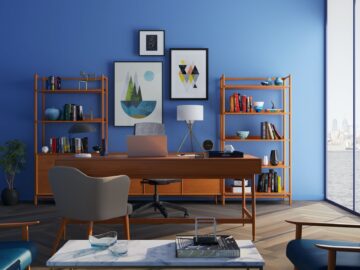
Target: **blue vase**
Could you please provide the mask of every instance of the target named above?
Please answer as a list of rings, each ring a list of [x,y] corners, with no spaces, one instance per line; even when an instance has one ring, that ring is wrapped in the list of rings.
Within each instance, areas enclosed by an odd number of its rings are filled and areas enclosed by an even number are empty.
[[[60,115],[60,110],[57,108],[47,108],[45,111],[45,119],[48,120],[54,121],[59,119]]]
[[[274,84],[280,86],[278,85],[283,85],[283,81],[281,77],[277,77],[274,82]]]

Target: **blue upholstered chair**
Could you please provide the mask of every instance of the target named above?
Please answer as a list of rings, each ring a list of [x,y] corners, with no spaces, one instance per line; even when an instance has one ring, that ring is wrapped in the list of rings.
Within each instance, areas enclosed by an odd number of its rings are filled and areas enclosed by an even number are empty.
[[[36,255],[37,251],[36,247],[34,243],[29,241],[29,226],[40,223],[37,220],[32,222],[5,223],[0,223],[0,229],[5,228],[12,228],[17,227],[22,228],[22,241],[0,241],[0,269],[9,270],[17,270],[30,269],[30,265],[34,259]]]
[[[354,242],[345,242],[326,240],[302,239],[302,226],[309,226],[340,227],[352,229],[356,228],[360,229],[360,224],[327,223],[312,222],[308,222],[286,221],[296,226],[296,239],[289,242],[287,246],[286,253],[287,257],[293,264],[296,270],[360,270],[360,231],[354,231]]]

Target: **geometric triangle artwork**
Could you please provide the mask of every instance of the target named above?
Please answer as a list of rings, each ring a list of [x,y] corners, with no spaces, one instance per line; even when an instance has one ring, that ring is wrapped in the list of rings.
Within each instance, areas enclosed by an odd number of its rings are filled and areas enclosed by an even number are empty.
[[[199,73],[197,66],[193,64],[188,66],[184,60],[181,60],[179,66],[178,64],[179,70],[179,77],[180,81],[184,84],[185,88],[188,89],[190,85],[193,88],[197,88],[197,86],[196,84],[200,74]]]

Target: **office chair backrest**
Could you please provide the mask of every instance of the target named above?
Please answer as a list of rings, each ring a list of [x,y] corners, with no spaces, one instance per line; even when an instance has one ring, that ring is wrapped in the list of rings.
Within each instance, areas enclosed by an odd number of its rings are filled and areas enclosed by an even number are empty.
[[[165,135],[165,128],[164,124],[160,123],[137,123],[139,124],[135,124],[135,135]]]
[[[105,177],[90,177],[75,168],[69,167],[55,166],[49,170],[49,178],[57,209],[61,213],[62,217],[79,220],[92,221],[105,220],[126,215],[128,208],[128,196],[130,184],[130,180],[128,176],[124,175]]]

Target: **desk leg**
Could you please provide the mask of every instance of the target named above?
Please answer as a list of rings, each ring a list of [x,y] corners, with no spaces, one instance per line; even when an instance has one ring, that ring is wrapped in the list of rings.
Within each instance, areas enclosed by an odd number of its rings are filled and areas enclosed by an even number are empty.
[[[255,241],[256,233],[256,228],[255,224],[256,220],[256,204],[255,187],[255,175],[253,175],[252,180],[251,189],[251,193],[252,211],[252,240]]]
[[[246,201],[245,186],[245,180],[246,179],[242,178],[242,212],[243,226],[245,226],[245,215]]]

